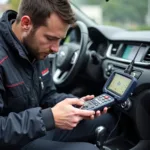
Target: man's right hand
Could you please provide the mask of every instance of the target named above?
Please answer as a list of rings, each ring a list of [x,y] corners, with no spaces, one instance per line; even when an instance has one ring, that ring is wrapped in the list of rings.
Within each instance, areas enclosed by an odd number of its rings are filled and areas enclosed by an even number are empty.
[[[54,106],[52,109],[53,114],[55,123],[55,126],[62,129],[72,130],[75,126],[76,127],[79,122],[85,117],[89,117],[95,114],[95,112],[90,110],[82,110],[78,108],[75,108],[73,105],[81,107],[84,103],[85,102],[76,98],[68,98],[63,101],[62,101]]]

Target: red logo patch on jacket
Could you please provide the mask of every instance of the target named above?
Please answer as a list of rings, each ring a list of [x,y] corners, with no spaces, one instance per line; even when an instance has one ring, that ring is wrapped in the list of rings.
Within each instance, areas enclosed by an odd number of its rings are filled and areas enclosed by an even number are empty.
[[[47,67],[46,69],[42,71],[42,76],[44,76],[48,74],[49,73],[49,69]]]

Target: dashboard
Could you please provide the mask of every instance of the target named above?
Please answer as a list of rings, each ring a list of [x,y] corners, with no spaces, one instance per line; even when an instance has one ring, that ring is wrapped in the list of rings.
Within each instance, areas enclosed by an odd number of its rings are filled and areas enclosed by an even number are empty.
[[[109,76],[110,76],[112,72],[117,70],[123,72],[134,59],[133,69],[131,73],[134,76],[138,79],[138,88],[140,85],[149,84],[150,82],[149,78],[150,74],[150,35],[149,37],[150,33],[149,31],[127,31],[123,29],[118,28],[109,26],[96,26],[94,27],[88,27],[89,35],[89,42],[87,47],[87,51],[91,58],[89,64],[89,66],[87,66],[86,73],[87,73],[89,78],[94,81],[98,81],[100,76],[96,76],[97,73],[100,67],[102,68],[102,71],[104,79],[107,80]],[[75,38],[70,42],[75,42],[79,43],[80,39],[80,34],[78,29],[74,29],[75,32],[71,32],[70,34],[75,33],[73,34],[78,35],[75,40]],[[94,59],[101,59],[101,62],[97,62],[96,64]],[[91,70],[91,65],[95,64],[93,65]]]
[[[104,78],[107,79],[114,70],[118,70],[123,71],[127,68],[130,63],[134,60],[134,62],[132,74],[133,75],[139,80],[138,85],[139,86],[142,84],[146,83],[150,83],[149,79],[150,73],[150,36],[149,38],[150,32],[148,31],[134,31],[136,32],[132,31],[131,32],[123,30],[123,29],[110,27],[99,26],[96,28],[89,28],[89,35],[92,42],[91,47],[89,47],[89,51],[94,50],[98,56],[102,57],[103,59],[102,63],[103,73]]]

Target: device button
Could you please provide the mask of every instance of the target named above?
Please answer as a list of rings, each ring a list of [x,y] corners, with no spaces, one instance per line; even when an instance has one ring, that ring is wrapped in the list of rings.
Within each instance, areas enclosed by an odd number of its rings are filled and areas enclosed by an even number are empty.
[[[92,103],[97,106],[100,104],[95,100],[92,100]]]
[[[109,99],[109,96],[106,96],[103,98],[108,99]]]

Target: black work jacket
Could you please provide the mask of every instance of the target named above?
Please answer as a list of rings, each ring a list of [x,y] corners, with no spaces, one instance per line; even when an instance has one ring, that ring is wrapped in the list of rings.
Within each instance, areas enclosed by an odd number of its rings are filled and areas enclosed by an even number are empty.
[[[50,64],[48,59],[37,61],[31,63],[28,58],[28,52],[25,48],[16,37],[12,31],[11,26],[11,22],[15,19],[17,14],[15,11],[10,10],[5,12],[0,20],[0,147],[11,146],[23,146],[32,140],[45,135],[46,131],[54,128],[55,126],[54,122],[53,115],[50,108],[60,101],[68,97],[73,97],[72,95],[60,94],[56,93],[55,87],[53,83],[50,71]],[[46,110],[42,108],[47,107]]]

